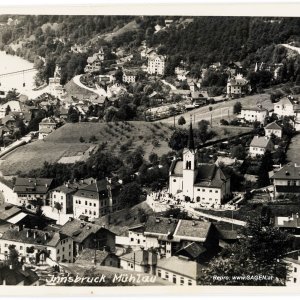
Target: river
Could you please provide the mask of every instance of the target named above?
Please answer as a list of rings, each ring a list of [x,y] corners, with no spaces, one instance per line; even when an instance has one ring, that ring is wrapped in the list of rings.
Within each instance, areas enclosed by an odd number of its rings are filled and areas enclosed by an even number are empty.
[[[19,93],[29,96],[31,98],[37,97],[42,91],[33,91],[34,86],[34,78],[37,72],[38,71],[34,70],[27,72],[9,75],[5,76],[1,76],[3,74],[24,70],[28,69],[33,68],[33,64],[17,56],[9,55],[4,52],[5,51],[0,51],[0,82],[1,86],[0,85],[0,90],[7,91],[11,90],[12,88],[16,88]],[[26,83],[24,88],[23,83]]]

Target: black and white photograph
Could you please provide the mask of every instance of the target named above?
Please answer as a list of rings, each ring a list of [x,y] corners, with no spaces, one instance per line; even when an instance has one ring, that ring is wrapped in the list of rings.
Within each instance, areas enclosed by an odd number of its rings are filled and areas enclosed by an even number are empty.
[[[59,287],[158,287],[171,289],[177,285],[191,289],[201,286],[279,287],[289,289],[300,288],[300,17],[274,16],[236,16],[161,14],[150,15],[145,8],[144,14],[100,14],[34,13],[0,14],[0,297],[3,286],[30,287],[33,294],[36,288],[42,286],[52,289]]]

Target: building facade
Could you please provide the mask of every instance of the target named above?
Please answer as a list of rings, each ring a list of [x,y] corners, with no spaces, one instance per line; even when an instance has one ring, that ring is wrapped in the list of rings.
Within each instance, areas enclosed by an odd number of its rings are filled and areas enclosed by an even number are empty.
[[[282,138],[282,127],[275,122],[273,122],[264,127],[265,131],[265,136],[270,137],[273,135],[279,138]]]
[[[157,54],[148,57],[148,67],[147,71],[149,74],[164,75],[165,69],[165,57],[161,55],[155,55]]]
[[[240,117],[249,122],[259,122],[262,124],[264,124],[265,120],[268,115],[268,110],[264,108],[260,105],[260,106],[253,108],[242,108]]]
[[[265,151],[271,151],[271,153],[274,149],[274,145],[270,137],[266,136],[254,136],[250,144],[250,146],[249,153],[251,157],[254,157],[263,155],[267,152]]]

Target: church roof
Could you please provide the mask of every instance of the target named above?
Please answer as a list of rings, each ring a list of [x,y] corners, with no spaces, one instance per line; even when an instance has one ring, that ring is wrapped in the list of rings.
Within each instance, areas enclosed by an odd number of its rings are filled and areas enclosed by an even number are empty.
[[[198,171],[195,183],[196,186],[211,187],[220,187],[227,178],[227,177],[222,170],[215,165],[213,164],[202,164],[198,167]]]

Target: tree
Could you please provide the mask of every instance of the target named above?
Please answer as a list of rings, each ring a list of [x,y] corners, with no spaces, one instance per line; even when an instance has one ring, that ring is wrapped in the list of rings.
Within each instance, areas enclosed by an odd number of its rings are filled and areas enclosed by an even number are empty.
[[[273,161],[271,152],[268,149],[263,156],[262,155],[260,166],[258,172],[258,177],[257,181],[258,187],[264,187],[270,184],[268,172],[272,170]]]
[[[10,265],[14,268],[18,267],[19,265],[20,267],[20,263],[18,259],[19,255],[18,251],[15,248],[17,247],[14,245],[9,245],[8,250],[9,248],[8,260],[8,264]]]
[[[239,144],[239,145],[234,146],[230,149],[231,155],[232,157],[237,159],[240,160],[244,160],[247,154],[246,155],[245,147]]]
[[[149,161],[153,164],[157,164],[158,162],[158,155],[155,153],[151,153],[149,156]]]
[[[186,121],[184,117],[182,115],[178,120],[178,125],[182,125],[186,124]]]
[[[131,182],[126,184],[122,187],[118,196],[118,202],[123,204],[126,207],[131,207],[139,203],[142,192],[141,186],[136,182]]]
[[[67,118],[69,122],[75,123],[79,121],[79,112],[76,110],[78,109],[76,109],[71,106],[70,107],[68,111],[68,116]]]
[[[232,246],[227,246],[216,259],[213,259],[208,265],[208,267],[203,269],[198,284],[220,285],[224,284],[229,285],[284,285],[287,273],[287,269],[286,264],[280,259],[292,248],[292,238],[287,233],[267,224],[265,216],[249,219],[246,226],[242,230],[240,239],[238,243]],[[254,280],[256,275],[268,275],[270,279]],[[222,277],[220,280],[212,280],[215,275]],[[245,277],[243,280],[235,280],[235,276]]]
[[[242,106],[240,102],[236,102],[234,105],[233,109],[233,113],[236,114],[240,114],[241,112]]]
[[[8,115],[11,111],[11,109],[9,105],[7,105],[5,113],[5,115]]]
[[[182,149],[187,145],[188,137],[187,131],[182,129],[176,129],[173,133],[170,139],[168,144],[170,148],[176,151],[178,151]]]
[[[62,206],[59,202],[55,202],[54,204],[54,208],[57,210],[59,217],[59,221],[58,219],[59,222],[58,223],[60,224],[60,213],[63,207]]]

